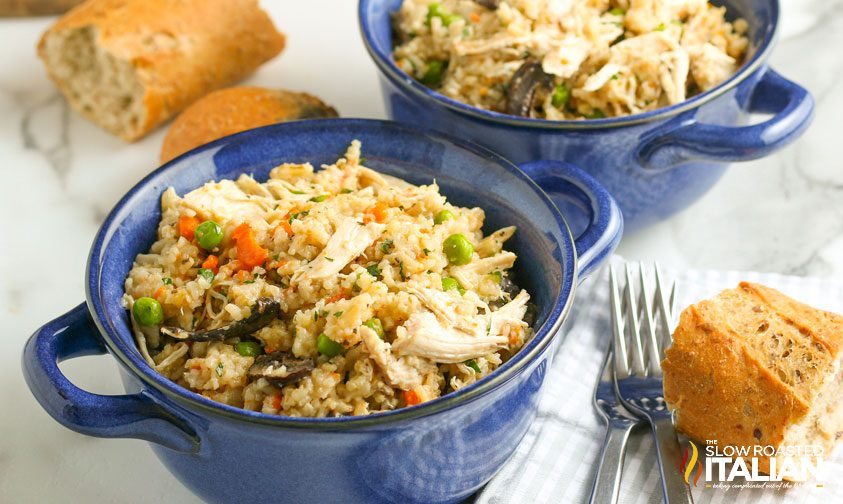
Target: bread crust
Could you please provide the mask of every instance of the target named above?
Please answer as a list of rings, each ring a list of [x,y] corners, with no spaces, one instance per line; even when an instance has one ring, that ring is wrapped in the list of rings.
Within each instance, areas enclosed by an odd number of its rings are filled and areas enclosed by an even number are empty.
[[[800,373],[826,376],[833,372],[843,334],[843,317],[816,309],[788,298],[776,290],[756,284],[742,282],[737,289],[723,292],[716,299],[703,301],[684,310],[663,363],[665,400],[677,411],[677,429],[689,437],[703,443],[715,439],[720,446],[780,446],[788,427],[802,420],[809,413],[818,388],[799,391],[784,381],[778,371],[772,369],[749,342],[750,336],[734,328],[760,311],[791,325],[816,344],[811,347],[815,354],[814,364],[806,364]],[[729,312],[729,307],[717,302],[734,294],[751,300],[752,310]],[[769,459],[761,456],[758,469],[769,473]]]
[[[84,110],[68,92],[69,83],[57,75],[51,67],[45,51],[48,39],[58,34],[81,29],[94,29],[98,46],[115,58],[130,64],[143,87],[143,114],[137,124],[122,131],[111,131],[128,141],[136,140],[208,92],[228,85],[251,73],[263,63],[281,52],[285,44],[285,37],[277,31],[269,17],[254,0],[89,0],[70,11],[47,30],[39,42],[39,55],[47,64],[48,72],[76,110],[102,126],[102,121],[91,112]]]
[[[316,97],[306,93],[269,89],[258,87],[241,86],[223,89],[213,92],[198,100],[181,113],[171,125],[164,140],[160,156],[162,164],[198,146],[228,135],[258,127],[293,120],[332,117],[338,116],[336,110]]]

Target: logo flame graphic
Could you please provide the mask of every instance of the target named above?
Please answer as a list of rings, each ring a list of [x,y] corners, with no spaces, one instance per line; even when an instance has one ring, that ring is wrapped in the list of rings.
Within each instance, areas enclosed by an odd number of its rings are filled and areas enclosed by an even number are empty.
[[[702,474],[702,466],[699,460],[699,454],[696,446],[691,440],[689,443],[691,448],[690,461],[687,447],[683,449],[683,458],[679,465],[679,469],[684,475],[685,482],[690,485],[696,486]],[[691,484],[691,475],[693,472],[696,468],[697,473],[693,480]]]

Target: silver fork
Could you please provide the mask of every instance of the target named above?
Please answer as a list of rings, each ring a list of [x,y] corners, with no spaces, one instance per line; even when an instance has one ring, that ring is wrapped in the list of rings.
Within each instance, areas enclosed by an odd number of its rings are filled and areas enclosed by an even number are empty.
[[[671,342],[671,329],[674,319],[676,299],[676,284],[672,284],[669,297],[665,296],[666,291],[659,266],[655,265],[655,287],[652,291],[647,284],[647,277],[643,263],[639,263],[637,281],[639,292],[638,301],[635,295],[635,283],[629,263],[625,268],[625,284],[621,301],[615,269],[610,267],[610,284],[614,340],[613,346],[615,386],[624,406],[635,415],[650,422],[657,451],[657,458],[662,478],[662,486],[665,502],[669,504],[684,503],[694,503],[691,491],[680,470],[681,452],[674,425],[671,411],[667,408],[663,395],[662,371],[660,365],[665,349]]]
[[[606,434],[600,455],[589,501],[592,504],[615,504],[618,499],[626,446],[631,430],[639,424],[640,420],[630,418],[619,402],[615,390],[612,368],[612,355],[611,344],[607,350],[601,375],[596,383],[594,397],[594,407],[607,424]]]

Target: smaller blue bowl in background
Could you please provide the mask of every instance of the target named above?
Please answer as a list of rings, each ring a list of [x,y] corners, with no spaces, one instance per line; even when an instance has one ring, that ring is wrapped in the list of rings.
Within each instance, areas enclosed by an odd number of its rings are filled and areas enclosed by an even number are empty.
[[[403,0],[360,0],[359,21],[363,40],[371,57],[380,71],[380,81],[389,117],[400,122],[424,125],[489,147],[516,163],[538,160],[562,160],[575,164],[588,172],[610,191],[623,211],[626,230],[633,231],[656,223],[691,205],[712,187],[724,174],[728,162],[752,160],[768,155],[796,139],[808,126],[813,115],[814,103],[808,91],[768,68],[767,63],[779,22],[778,0],[729,0],[712,3],[726,5],[730,17],[742,17],[748,21],[749,54],[745,63],[734,76],[715,88],[675,105],[644,113],[624,117],[573,121],[553,121],[512,116],[480,109],[449,98],[420,84],[397,67],[392,58],[392,15],[400,6]],[[752,113],[771,114],[771,118],[759,124],[744,126]]]
[[[27,384],[43,408],[64,427],[97,437],[130,437],[150,441],[157,456],[179,480],[208,502],[239,502],[448,503],[462,500],[488,481],[515,450],[535,416],[539,392],[555,346],[563,339],[560,329],[570,308],[578,281],[594,270],[616,247],[623,228],[621,215],[610,195],[586,173],[561,162],[526,163],[541,187],[558,198],[570,199],[582,212],[585,230],[574,240],[560,212],[538,185],[507,160],[479,146],[438,134],[384,121],[333,119],[286,123],[252,130],[207,144],[161,167],[132,188],[108,215],[92,246],[87,273],[87,303],[44,325],[29,340],[24,348],[23,367]],[[435,182],[454,205],[484,207],[486,214],[485,233],[513,224],[519,229],[506,248],[518,254],[514,280],[530,292],[538,313],[534,335],[524,348],[491,375],[463,389],[418,406],[360,417],[296,418],[262,414],[217,403],[167,380],[144,361],[135,345],[126,311],[121,304],[124,281],[137,254],[147,251],[157,234],[162,191],[171,186],[181,195],[211,180],[234,179],[246,172],[263,181],[271,168],[283,162],[309,162],[316,166],[335,162],[353,139],[361,140],[367,166],[417,184]],[[109,353],[117,360],[126,396],[101,396],[78,389],[60,371],[56,362],[78,356]]]

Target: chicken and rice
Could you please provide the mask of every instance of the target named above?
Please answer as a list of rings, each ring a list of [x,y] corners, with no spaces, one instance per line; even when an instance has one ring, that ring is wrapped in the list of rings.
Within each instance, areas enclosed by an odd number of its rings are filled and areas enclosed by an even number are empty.
[[[724,82],[737,71],[747,51],[747,22],[743,19],[726,22],[726,10],[702,0],[404,0],[394,19],[396,43],[393,56],[398,66],[417,80],[447,96],[476,107],[510,114],[555,120],[588,119],[635,114],[675,104]]]
[[[218,402],[270,414],[304,416],[362,415],[419,404],[465,386],[490,374],[519,349],[531,335],[529,294],[516,288],[507,275],[517,256],[502,247],[516,230],[510,226],[483,237],[484,210],[449,204],[435,183],[419,187],[366,168],[356,140],[341,160],[316,172],[310,164],[283,164],[273,169],[264,184],[248,176],[208,183],[180,198],[171,187],[163,193],[157,239],[148,253],[138,255],[126,280],[124,301],[141,354],[158,372],[186,388]]]

